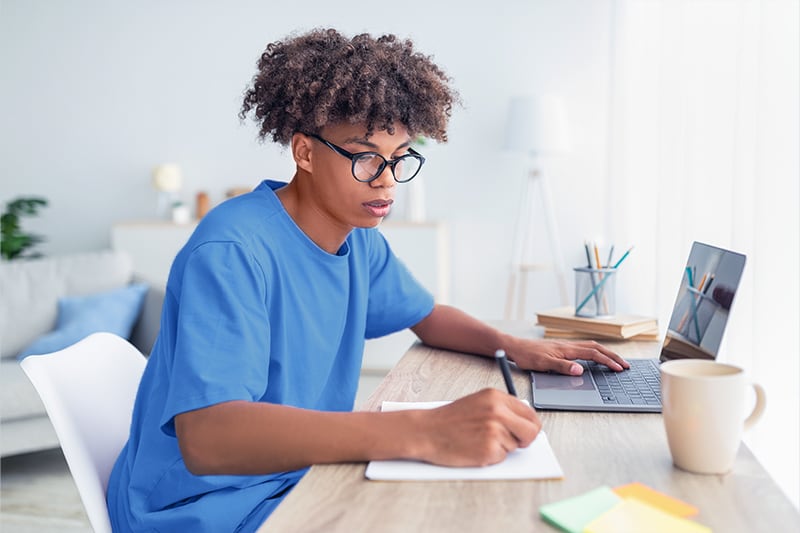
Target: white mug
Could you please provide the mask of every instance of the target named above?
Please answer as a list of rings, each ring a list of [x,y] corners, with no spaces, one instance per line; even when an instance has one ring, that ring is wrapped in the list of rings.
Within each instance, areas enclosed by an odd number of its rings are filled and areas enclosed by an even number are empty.
[[[755,424],[764,411],[766,400],[764,389],[760,385],[746,382],[743,370],[735,366],[708,360],[683,359],[665,362],[660,365],[663,417],[670,451],[674,464],[681,469],[700,474],[724,474],[732,469],[740,444],[743,431]],[[750,386],[755,392],[755,405],[745,419],[745,402]]]

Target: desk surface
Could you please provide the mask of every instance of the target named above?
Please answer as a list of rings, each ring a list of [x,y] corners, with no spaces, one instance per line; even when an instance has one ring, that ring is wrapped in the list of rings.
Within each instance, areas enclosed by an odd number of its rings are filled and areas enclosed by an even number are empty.
[[[540,481],[479,481],[379,482],[364,479],[365,463],[314,466],[258,531],[265,533],[308,531],[342,532],[365,531],[427,532],[510,531],[559,531],[541,520],[538,506],[586,492],[601,485],[616,486],[637,481],[697,506],[701,512],[694,519],[718,532],[800,531],[800,515],[743,443],[732,472],[726,475],[695,475],[676,469],[672,464],[660,414],[594,413],[539,411],[545,430],[566,475],[562,480]],[[452,400],[486,387],[505,388],[494,360],[438,350],[418,344],[413,345],[365,404],[363,410],[378,410],[382,400],[415,401]],[[653,342],[606,343],[625,357],[656,357],[660,344]],[[515,388],[530,399],[531,389],[527,373],[515,371]],[[533,337],[536,329],[519,330],[520,325],[504,324],[504,330]]]

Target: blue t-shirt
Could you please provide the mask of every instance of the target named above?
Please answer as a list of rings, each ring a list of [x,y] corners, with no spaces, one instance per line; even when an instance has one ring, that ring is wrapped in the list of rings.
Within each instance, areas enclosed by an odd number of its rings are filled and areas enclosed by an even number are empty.
[[[180,413],[234,400],[259,401],[325,411],[351,411],[355,399],[365,338],[379,337],[415,325],[432,311],[433,299],[394,255],[377,229],[354,229],[336,255],[325,252],[306,236],[289,216],[273,191],[286,184],[267,180],[250,193],[226,201],[206,215],[174,261],[167,284],[160,331],[145,370],[135,403],[130,437],[111,474],[107,499],[114,531],[218,533],[255,530],[303,475],[306,469],[259,476],[214,475],[196,476],[186,470],[175,435],[174,418]]]

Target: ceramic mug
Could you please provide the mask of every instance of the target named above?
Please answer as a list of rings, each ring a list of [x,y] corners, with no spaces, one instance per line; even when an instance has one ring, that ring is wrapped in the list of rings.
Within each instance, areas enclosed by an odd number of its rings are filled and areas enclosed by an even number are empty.
[[[760,385],[747,382],[742,369],[732,365],[707,360],[681,359],[660,364],[663,418],[670,451],[674,464],[681,469],[700,474],[723,474],[732,469],[744,431],[756,423],[764,411],[766,399],[764,390]],[[755,393],[755,403],[749,415],[745,417],[746,398],[751,387]]]

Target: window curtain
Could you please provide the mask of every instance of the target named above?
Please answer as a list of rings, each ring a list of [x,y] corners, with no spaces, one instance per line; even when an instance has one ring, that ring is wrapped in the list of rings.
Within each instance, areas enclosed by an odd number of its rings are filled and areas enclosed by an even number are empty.
[[[793,502],[800,507],[800,250],[800,154],[800,11],[797,0],[617,0],[612,11],[608,178],[611,186],[610,226],[616,241],[636,244],[636,268],[626,272],[628,308],[655,310],[662,328],[666,327],[690,244],[697,240],[747,254],[747,263],[719,359],[744,367],[750,378],[767,389],[767,410],[759,424],[745,435],[745,441]]]

